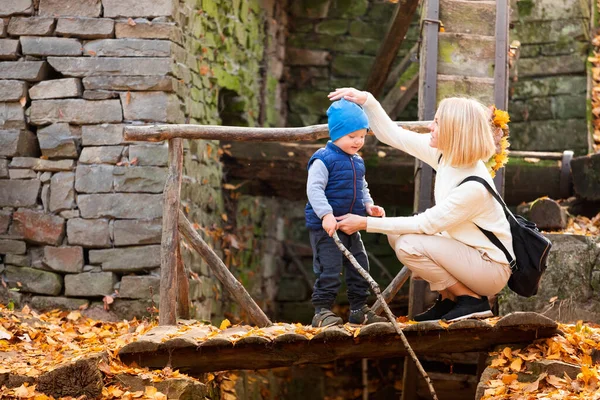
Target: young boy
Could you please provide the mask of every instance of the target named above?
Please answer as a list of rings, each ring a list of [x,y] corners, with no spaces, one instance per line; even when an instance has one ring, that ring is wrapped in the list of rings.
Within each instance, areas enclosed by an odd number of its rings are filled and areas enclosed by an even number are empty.
[[[330,140],[325,147],[316,151],[309,161],[307,187],[308,202],[305,209],[306,225],[309,229],[310,239],[313,252],[313,268],[317,278],[313,289],[312,302],[315,308],[315,315],[312,321],[314,327],[342,324],[342,319],[331,311],[341,283],[341,274],[344,266],[350,306],[349,323],[364,324],[387,321],[387,318],[377,316],[366,304],[369,291],[369,284],[355,269],[339,249],[331,236],[336,230],[337,221],[335,217],[350,213],[359,215],[384,216],[384,209],[374,205],[365,180],[365,166],[363,160],[357,153],[363,146],[368,127],[368,121],[366,115],[360,106],[346,100],[342,99],[333,103],[327,111]],[[369,270],[368,258],[359,233],[348,235],[340,231],[338,234],[341,241],[365,270]]]

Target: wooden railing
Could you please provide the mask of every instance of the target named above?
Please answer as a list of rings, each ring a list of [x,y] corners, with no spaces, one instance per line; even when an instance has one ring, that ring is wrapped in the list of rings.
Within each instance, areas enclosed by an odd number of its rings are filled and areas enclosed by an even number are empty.
[[[202,238],[180,209],[181,200],[180,196],[183,165],[183,139],[238,141],[257,142],[281,142],[312,141],[328,137],[328,130],[326,124],[295,128],[253,128],[226,126],[194,125],[185,124],[175,125],[128,126],[124,128],[125,139],[129,141],[143,141],[154,142],[167,140],[169,149],[169,165],[168,176],[165,184],[162,223],[159,325],[175,325],[178,315],[183,318],[189,318],[189,285],[179,248],[180,233],[201,256],[214,274],[255,324],[261,327],[273,324],[244,288],[231,273],[222,261]],[[423,133],[428,132],[429,120],[416,122],[397,122],[400,127]],[[395,295],[386,289],[388,295],[386,302]]]

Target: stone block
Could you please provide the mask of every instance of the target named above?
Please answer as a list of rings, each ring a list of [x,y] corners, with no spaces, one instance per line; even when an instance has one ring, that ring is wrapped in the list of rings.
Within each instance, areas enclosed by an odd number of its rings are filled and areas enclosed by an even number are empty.
[[[366,76],[370,70],[374,60],[374,57],[362,55],[337,55],[334,59],[332,65],[332,72],[337,76],[355,77]]]
[[[367,10],[369,6],[369,0],[335,0],[331,5],[329,9],[328,17],[343,18],[354,18],[359,17],[365,15]]]
[[[538,57],[534,58],[520,59],[518,63],[519,78],[542,76],[544,76],[578,74],[585,72],[585,68],[586,56],[578,54],[568,54],[570,55],[550,56]]]
[[[578,196],[591,201],[600,201],[600,154],[592,154],[586,156],[574,158],[571,162],[571,168],[573,179],[574,189]]]
[[[13,1],[4,1],[0,3],[0,17],[6,16],[17,15],[31,15],[34,11],[33,0],[15,0]]]
[[[24,110],[22,106],[19,102],[13,102],[9,103],[0,103],[0,127],[3,127],[5,129],[26,129],[25,119],[25,115]]]
[[[137,166],[168,166],[168,148],[166,144],[154,145],[147,145],[143,144],[141,145],[130,145],[129,150],[129,156],[130,160],[137,159]]]
[[[132,192],[155,193],[162,193],[163,191],[167,175],[167,169],[158,167],[145,167],[136,166],[132,167],[115,167],[113,172],[114,178],[114,190],[117,192]]]
[[[99,146],[97,147],[84,147],[78,162],[88,164],[117,164],[119,161],[123,152],[124,146]]]
[[[302,49],[292,48],[288,48],[286,52],[287,58],[287,62],[289,65],[300,66],[328,66],[331,57],[329,51],[318,50]]]
[[[65,275],[65,296],[94,297],[109,295],[114,292],[113,286],[117,281],[117,276],[111,272],[101,272],[97,273],[89,272],[85,272],[83,273]]]
[[[26,157],[16,157],[11,160],[10,166],[12,168],[29,168],[35,171],[48,171],[52,172],[65,171],[69,171],[73,170],[74,166],[74,160],[61,160],[55,161],[36,158]]]
[[[123,143],[123,126],[119,124],[102,124],[100,125],[84,125],[82,128],[82,146],[93,146],[116,145]]]
[[[42,153],[42,155],[48,158],[78,158],[78,153],[76,139],[72,134],[68,124],[64,123],[56,123],[45,128],[39,129],[37,135]]]
[[[60,216],[65,219],[79,218],[80,216],[79,210],[64,210],[59,213]]]
[[[58,272],[69,273],[79,273],[82,271],[84,262],[83,248],[78,246],[68,247],[58,247],[44,246],[44,257],[42,261],[46,267]]]
[[[20,130],[13,129],[9,130],[0,130],[0,156],[4,157],[35,156],[39,154],[36,136],[32,132],[25,130]]]
[[[68,243],[71,245],[79,245],[88,248],[99,248],[110,247],[109,222],[105,219],[89,219],[75,218],[67,220],[67,233]]]
[[[79,164],[76,170],[75,188],[78,193],[104,193],[111,192],[113,188],[113,171],[114,167],[111,165],[85,165]]]
[[[309,18],[327,18],[330,6],[331,0],[299,0],[291,3],[291,14],[298,17]]]
[[[10,228],[10,233],[23,238],[27,241],[38,244],[45,244],[57,246],[61,243],[65,233],[65,220],[58,216],[47,214],[41,211],[19,208],[13,215],[13,222]]]
[[[128,38],[126,39],[104,39],[87,42],[84,47],[84,54],[93,56],[116,57],[169,57],[171,53],[171,42],[167,40],[153,40]]]
[[[15,60],[19,58],[19,52],[20,48],[18,40],[10,39],[0,39],[0,60]]]
[[[18,255],[16,254],[6,254],[5,258],[4,259],[5,264],[10,265],[25,267],[30,267],[31,265],[31,258],[29,254]]]
[[[20,38],[23,55],[44,56],[76,56],[82,54],[82,47],[79,40],[70,38],[44,37],[33,37],[25,36]]]
[[[0,80],[0,102],[16,102],[27,96],[27,83],[22,81],[12,80]]]
[[[529,211],[529,219],[534,223],[535,223],[540,230],[561,230],[566,228],[567,224],[567,218],[566,209],[560,206],[555,200],[548,198],[541,198],[534,201],[531,205]]]
[[[7,231],[11,221],[12,217],[12,212],[7,210],[0,210],[0,235],[4,235]]]
[[[0,207],[35,207],[37,204],[37,200],[40,189],[41,183],[39,180],[23,180],[19,181],[5,180],[0,180]]]
[[[0,158],[0,178],[8,178],[9,176],[9,172],[8,165],[9,161],[6,159],[4,159]]]
[[[39,100],[33,101],[30,110],[30,120],[33,125],[44,125],[57,122],[66,122],[78,125],[81,124],[92,124],[118,122],[122,122],[122,116],[121,103],[117,100],[113,100],[91,101],[79,99],[69,99],[65,100]]]
[[[82,95],[82,90],[81,80],[76,78],[65,78],[61,79],[51,80],[40,82],[29,89],[29,94],[32,100],[52,99],[57,98],[78,97]]]
[[[183,121],[183,115],[180,109],[180,104],[176,96],[162,92],[132,92],[128,93],[121,93],[121,102],[123,105],[123,115],[125,120],[134,121],[151,121],[160,122],[179,123]]]
[[[104,16],[109,18],[120,17],[149,17],[172,16],[174,15],[175,0],[103,0],[104,12]]]
[[[553,96],[551,109],[552,109],[553,118],[558,119],[586,119],[586,97],[574,95],[574,96],[565,95],[563,96]]]
[[[8,21],[4,19],[0,18],[0,37],[6,37],[7,33],[6,34],[7,29]]]
[[[39,14],[43,16],[62,16],[85,17],[100,17],[102,5],[101,0],[71,0],[67,1],[61,0],[40,0],[39,9]]]
[[[312,90],[299,90],[289,94],[289,100],[290,108],[294,109],[297,112],[303,114],[310,114],[323,115],[331,103],[327,97],[327,92]]]
[[[119,98],[119,96],[118,92],[101,90],[85,90],[82,97],[87,100],[99,100],[114,99]]]
[[[116,21],[115,26],[115,36],[118,38],[129,38],[152,39],[168,39],[173,40],[175,37],[176,24],[171,22],[157,22],[153,21],[151,22],[146,19],[140,19],[134,19],[135,25],[130,24],[127,22]]]
[[[467,75],[473,77],[482,77],[493,78],[494,74],[495,52],[495,37],[474,36],[451,33],[439,33],[438,56],[438,73],[444,75]]]
[[[387,32],[388,26],[387,24],[372,24],[365,21],[359,20],[355,20],[350,23],[349,32],[350,36],[365,39],[371,39],[375,40],[380,41],[384,38]]]
[[[0,239],[0,254],[26,254],[26,243],[22,241],[6,239]]]
[[[161,244],[162,224],[161,219],[157,219],[155,220],[116,220],[114,223],[114,246],[121,246],[138,245],[149,244]]]
[[[576,152],[576,154],[582,154],[587,152],[587,125],[585,119],[570,119],[566,120],[555,120],[537,121],[535,124],[519,122],[510,124],[511,136],[511,148],[515,150],[546,151],[558,151],[562,152],[565,149],[570,149]]]
[[[143,58],[139,59],[135,58],[89,57],[48,57],[49,64],[55,69],[66,76],[81,77],[95,75],[168,75],[171,71],[171,62],[170,58]],[[0,63],[0,78],[2,70],[2,63]]]
[[[72,172],[60,172],[53,175],[51,179],[49,209],[53,212],[57,212],[70,209],[75,205],[75,192],[74,188],[75,174]]]
[[[152,276],[123,276],[120,286],[119,297],[135,299],[149,299],[158,296],[160,292],[160,278]]]
[[[76,37],[84,39],[92,39],[109,38],[113,36],[115,23],[113,19],[103,18],[59,18],[56,27],[55,35],[69,37]]]
[[[44,61],[18,61],[14,62],[0,62],[0,79],[13,79],[29,81],[40,81],[46,78],[49,71],[47,63]]]
[[[160,245],[152,245],[148,246],[143,246],[122,248],[98,250],[89,250],[89,259],[91,264],[101,265],[103,271],[109,271],[127,273],[151,269],[160,266]]]
[[[8,33],[12,36],[48,36],[53,34],[55,23],[54,17],[12,17],[8,25]]]
[[[556,95],[567,95],[586,94],[587,80],[585,76],[555,76],[553,77],[547,77],[532,79],[519,79],[519,81],[512,85],[514,89],[512,100],[518,100],[535,97],[540,97]]]
[[[511,4],[511,21],[530,21],[534,22],[545,21],[549,21],[565,19],[579,20],[587,17],[583,12],[581,4],[576,0],[565,0],[558,2],[551,0],[538,0],[534,1],[517,1],[516,4]]]
[[[557,42],[567,42],[578,36],[587,34],[587,27],[579,20],[570,20],[561,19],[550,21],[520,21],[514,22],[511,31],[511,40],[519,40],[522,45],[533,44],[541,44]]]
[[[524,100],[518,100],[510,101],[508,111],[512,122],[547,120],[553,118],[552,105],[552,97],[538,97],[536,98],[531,98]]]
[[[86,308],[89,304],[89,300],[62,297],[36,296],[33,296],[29,302],[30,306],[34,309],[41,312],[44,311],[48,311],[56,309],[69,310],[76,310]]]
[[[118,193],[116,194],[93,194],[79,195],[77,201],[83,218],[99,218],[106,217],[111,218],[140,219],[152,219],[162,217],[162,194],[144,194]]]
[[[102,75],[98,76],[90,76],[83,78],[83,84],[86,89],[95,90],[111,90],[134,91],[164,91],[169,92],[173,91],[173,84],[174,78],[167,76],[153,76],[149,75],[145,76],[109,75]]]
[[[16,180],[21,179],[33,179],[37,178],[37,173],[32,170],[28,169],[10,169],[9,172],[9,178],[12,179]]]
[[[6,266],[4,274],[4,279],[9,286],[14,287],[19,287],[21,292],[25,292],[50,295],[57,296],[62,290],[63,280],[61,276],[52,272],[32,268],[11,266]]]

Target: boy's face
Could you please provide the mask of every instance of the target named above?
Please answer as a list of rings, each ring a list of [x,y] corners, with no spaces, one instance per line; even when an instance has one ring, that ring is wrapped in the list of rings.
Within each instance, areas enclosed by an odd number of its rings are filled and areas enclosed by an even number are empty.
[[[350,155],[354,155],[363,147],[367,130],[365,129],[361,129],[350,133],[334,141],[334,144],[340,148],[341,150]]]

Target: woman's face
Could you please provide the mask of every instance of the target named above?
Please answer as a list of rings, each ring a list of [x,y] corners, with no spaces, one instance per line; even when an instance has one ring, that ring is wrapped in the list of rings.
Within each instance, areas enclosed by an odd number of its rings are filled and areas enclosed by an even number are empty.
[[[433,148],[437,148],[438,146],[438,141],[439,129],[438,120],[437,116],[436,116],[429,126],[429,128],[431,132],[431,136],[429,145]]]

